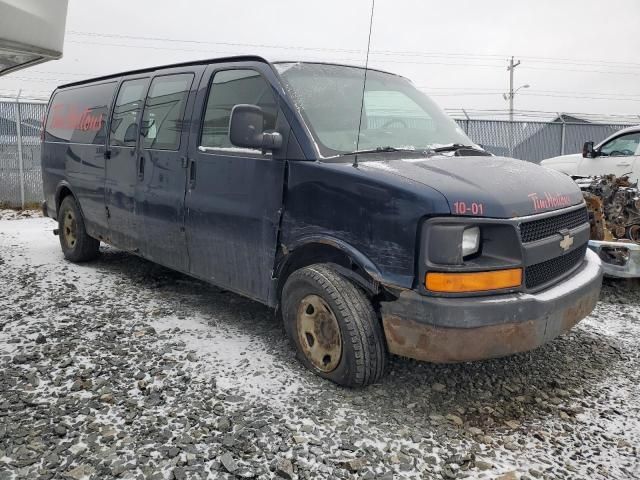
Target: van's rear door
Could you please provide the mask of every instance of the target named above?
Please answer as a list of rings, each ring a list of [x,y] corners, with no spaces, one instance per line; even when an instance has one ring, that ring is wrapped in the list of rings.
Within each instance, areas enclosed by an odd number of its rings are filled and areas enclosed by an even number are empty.
[[[191,274],[229,289],[263,301],[268,299],[276,249],[286,161],[277,154],[263,154],[260,150],[240,149],[231,145],[228,134],[231,109],[238,104],[254,104],[261,107],[265,115],[265,129],[287,130],[283,115],[278,115],[278,94],[274,85],[277,81],[268,65],[260,62],[236,62],[232,64],[210,65],[200,83],[197,104],[205,107],[194,109],[193,122],[199,129],[190,142],[188,187],[186,199],[186,228]]]
[[[189,263],[184,225],[184,208],[187,168],[187,151],[189,140],[189,122],[185,122],[185,118],[191,118],[196,88],[203,67],[195,67],[189,70],[181,69],[163,70],[154,77],[151,83],[145,103],[140,132],[140,152],[137,161],[137,175],[138,181],[137,198],[140,215],[144,226],[140,250],[144,257],[164,265],[187,273]]]

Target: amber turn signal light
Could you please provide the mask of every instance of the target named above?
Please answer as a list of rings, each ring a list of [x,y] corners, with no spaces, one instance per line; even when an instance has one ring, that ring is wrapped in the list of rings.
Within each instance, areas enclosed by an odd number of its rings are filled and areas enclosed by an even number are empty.
[[[511,269],[480,272],[450,273],[434,272],[427,273],[425,279],[425,285],[427,289],[434,292],[451,293],[477,292],[519,287],[522,282],[522,268]]]

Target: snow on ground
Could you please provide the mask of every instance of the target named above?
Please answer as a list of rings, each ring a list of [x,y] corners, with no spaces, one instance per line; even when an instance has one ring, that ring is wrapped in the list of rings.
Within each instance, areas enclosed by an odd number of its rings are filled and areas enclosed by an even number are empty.
[[[3,209],[0,208],[0,221],[9,220],[18,220],[30,218],[35,218],[42,217],[42,214],[40,210],[25,210]]]
[[[503,359],[457,365],[433,365],[394,357],[385,379],[365,390],[346,390],[322,380],[302,368],[284,336],[284,330],[267,307],[106,246],[98,260],[77,266],[63,260],[51,219],[37,218],[10,221],[3,213],[0,230],[0,479],[66,476],[70,478],[276,478],[537,478],[639,479],[640,409],[640,283],[607,281],[597,310],[571,333],[534,352]]]

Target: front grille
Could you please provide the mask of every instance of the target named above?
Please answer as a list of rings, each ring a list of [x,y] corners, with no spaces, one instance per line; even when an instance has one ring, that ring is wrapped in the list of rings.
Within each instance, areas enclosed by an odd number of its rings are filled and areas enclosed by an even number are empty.
[[[567,254],[532,265],[525,268],[525,283],[527,289],[532,289],[551,281],[561,276],[575,267],[584,259],[586,253],[587,245],[586,243]]]
[[[521,237],[523,243],[527,243],[546,238],[558,233],[564,229],[572,229],[588,222],[588,216],[586,207],[559,215],[548,217],[542,219],[521,223],[520,228]]]

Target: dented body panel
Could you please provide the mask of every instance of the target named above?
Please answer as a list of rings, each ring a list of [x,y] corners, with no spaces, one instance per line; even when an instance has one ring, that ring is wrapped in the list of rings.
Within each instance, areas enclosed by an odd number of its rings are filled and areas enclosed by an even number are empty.
[[[414,257],[417,246],[417,227],[427,211],[435,215],[449,215],[449,208],[444,196],[436,190],[409,179],[392,176],[377,170],[367,170],[342,163],[298,162],[290,165],[286,201],[282,221],[281,243],[291,250],[302,244],[321,240],[341,242],[358,252],[376,267],[378,282],[410,289],[414,281]]]

